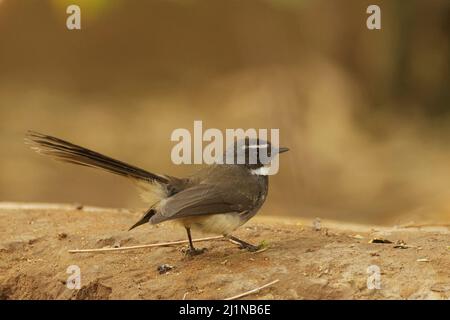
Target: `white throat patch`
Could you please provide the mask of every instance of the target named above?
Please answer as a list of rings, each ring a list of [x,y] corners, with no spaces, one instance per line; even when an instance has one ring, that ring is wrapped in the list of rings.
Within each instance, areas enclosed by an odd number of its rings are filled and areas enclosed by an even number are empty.
[[[254,175],[260,175],[265,176],[269,175],[270,167],[267,167],[264,166],[260,167],[261,168],[251,170],[251,173]]]

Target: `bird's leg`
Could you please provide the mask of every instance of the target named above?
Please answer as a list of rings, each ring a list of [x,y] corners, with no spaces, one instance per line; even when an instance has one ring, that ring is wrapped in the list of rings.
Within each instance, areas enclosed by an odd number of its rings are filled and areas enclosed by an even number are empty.
[[[207,250],[205,249],[207,248],[197,249],[194,247],[191,235],[190,228],[186,227],[186,229],[189,241],[189,248],[186,252],[187,255],[192,256],[198,255],[203,253]]]
[[[260,246],[256,246],[239,239],[233,236],[229,235],[226,236],[226,237],[239,245],[241,249],[245,249],[251,252],[255,252],[262,248]]]

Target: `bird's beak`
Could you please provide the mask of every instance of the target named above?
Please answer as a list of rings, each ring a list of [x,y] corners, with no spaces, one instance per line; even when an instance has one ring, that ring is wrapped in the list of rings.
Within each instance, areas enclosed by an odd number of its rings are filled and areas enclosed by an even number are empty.
[[[278,150],[278,153],[282,154],[281,153],[289,151],[289,148],[284,147],[280,147]]]

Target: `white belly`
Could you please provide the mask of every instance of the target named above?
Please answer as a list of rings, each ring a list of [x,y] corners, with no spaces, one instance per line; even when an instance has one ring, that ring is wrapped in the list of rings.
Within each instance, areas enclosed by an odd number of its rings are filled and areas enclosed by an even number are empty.
[[[211,233],[223,235],[228,235],[240,226],[246,222],[237,214],[217,214],[213,215],[209,215],[194,217],[185,218],[178,220],[186,227],[191,228],[195,230],[199,230],[207,233]]]

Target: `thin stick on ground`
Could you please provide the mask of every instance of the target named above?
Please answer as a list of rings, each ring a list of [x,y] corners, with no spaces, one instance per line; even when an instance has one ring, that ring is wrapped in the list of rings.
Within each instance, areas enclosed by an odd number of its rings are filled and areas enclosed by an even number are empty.
[[[113,248],[108,248],[86,249],[80,249],[68,250],[69,253],[88,253],[103,252],[118,251],[133,250],[145,248],[158,247],[175,245],[188,243],[190,241],[186,240],[181,240],[179,241],[167,242],[150,244],[133,246]],[[222,236],[214,236],[216,237],[212,237],[193,239],[192,241],[194,242],[198,242],[216,240],[221,239],[224,237]]]
[[[279,282],[279,279],[277,279],[260,287],[254,289],[237,295],[224,299],[225,300],[235,300],[243,297],[257,292],[261,290]]]

